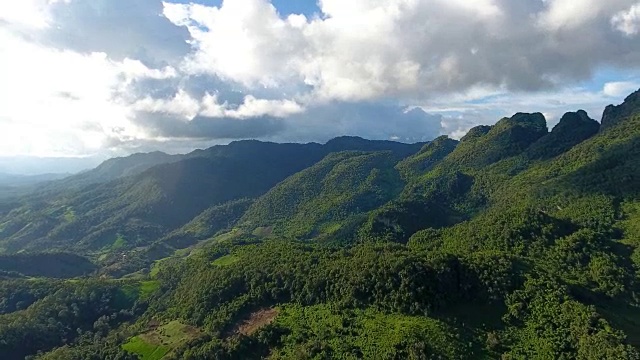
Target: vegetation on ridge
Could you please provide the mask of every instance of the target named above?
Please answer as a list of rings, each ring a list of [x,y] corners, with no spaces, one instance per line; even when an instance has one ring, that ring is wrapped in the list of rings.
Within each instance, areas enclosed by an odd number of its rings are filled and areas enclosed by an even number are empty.
[[[459,142],[444,137],[414,146],[341,137],[327,144],[283,145],[244,142],[197,152],[183,160],[85,190],[50,197],[38,195],[0,205],[0,245],[4,252],[0,261],[0,351],[4,358],[75,359],[360,359],[640,359],[640,106],[635,93],[621,106],[608,108],[602,127],[583,111],[566,114],[550,132],[542,114],[517,114],[492,126],[475,127]],[[65,271],[59,276],[47,272],[48,264],[67,260],[78,273]],[[53,249],[84,253],[95,265],[74,254],[33,252],[42,243]],[[24,267],[25,259],[43,260],[32,268]]]

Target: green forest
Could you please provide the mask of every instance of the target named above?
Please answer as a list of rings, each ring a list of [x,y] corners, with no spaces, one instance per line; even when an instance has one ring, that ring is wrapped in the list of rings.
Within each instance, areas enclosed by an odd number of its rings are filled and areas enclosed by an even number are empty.
[[[154,153],[110,160],[95,170],[45,184],[27,194],[0,198],[0,358],[9,360],[242,359],[640,359],[640,90],[619,105],[607,107],[600,123],[581,110],[565,114],[551,130],[541,113],[518,113],[491,126],[476,126],[458,141],[444,136],[426,143],[410,144],[343,137],[321,144],[278,144],[246,140],[178,156]]]

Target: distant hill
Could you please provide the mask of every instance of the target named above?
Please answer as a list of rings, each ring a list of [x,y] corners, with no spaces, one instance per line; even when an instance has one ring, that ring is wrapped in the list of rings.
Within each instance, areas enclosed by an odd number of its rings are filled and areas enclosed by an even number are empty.
[[[47,186],[47,184],[69,177],[72,174],[51,174],[29,175],[1,174],[0,172],[0,199],[15,198],[22,196],[26,196],[42,188]]]
[[[49,184],[39,189],[36,193],[50,195],[60,191],[67,191],[80,189],[89,185],[109,182],[118,179],[139,174],[148,169],[157,165],[178,161],[184,157],[183,155],[171,155],[160,152],[154,152],[150,153],[139,153],[124,157],[110,159],[105,161],[95,168],[84,171],[64,179],[64,181],[57,181]]]
[[[0,173],[0,186],[13,187],[19,187],[32,185],[40,183],[63,179],[69,177],[71,174],[50,174],[30,175],[26,175],[6,174]]]
[[[99,164],[102,160],[94,157],[47,157],[25,156],[16,156],[8,157],[0,156],[0,173],[11,174],[20,174],[29,176],[34,175],[60,173],[66,173],[73,174],[93,168]]]
[[[153,152],[151,153],[141,153],[135,154],[125,157],[110,159],[104,162],[94,169],[86,171],[76,175],[66,181],[85,185],[95,183],[99,183],[108,182],[119,178],[136,175],[154,166],[180,160],[183,155],[171,155],[161,152]]]
[[[108,161],[94,170],[59,181],[44,191],[0,207],[0,221],[4,224],[0,232],[0,247],[9,252],[32,249],[74,249],[83,253],[99,251],[106,252],[148,245],[187,223],[206,209],[240,199],[258,197],[289,176],[314,164],[332,151],[355,150],[388,150],[400,158],[418,150],[423,144],[412,145],[383,141],[372,141],[351,137],[337,139],[324,145],[316,144],[280,144],[255,141],[242,141],[198,151],[182,156],[173,156],[160,153],[140,154]]]

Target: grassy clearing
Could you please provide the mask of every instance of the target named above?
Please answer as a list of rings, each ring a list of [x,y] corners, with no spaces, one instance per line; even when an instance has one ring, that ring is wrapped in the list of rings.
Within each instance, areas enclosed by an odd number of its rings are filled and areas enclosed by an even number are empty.
[[[76,214],[74,210],[70,207],[67,207],[65,212],[63,216],[64,216],[65,221],[69,223],[74,221],[76,218]]]
[[[159,288],[160,283],[159,282],[154,280],[149,280],[151,281],[142,281],[140,284],[139,293],[141,298],[143,298],[143,299],[148,297]]]
[[[267,237],[271,235],[273,231],[273,227],[269,226],[271,227],[259,227],[255,229],[252,233],[254,235],[262,238]]]
[[[199,254],[204,249],[212,245],[213,244],[226,242],[231,241],[235,238],[244,234],[243,230],[234,229],[228,232],[220,233],[220,234],[208,239],[200,241],[197,243],[189,247],[183,249],[179,249],[175,251],[173,257],[187,257]]]
[[[142,270],[139,270],[139,271],[127,274],[121,277],[121,279],[126,280],[144,280],[148,278],[146,271]]]
[[[171,350],[169,347],[165,346],[148,343],[141,336],[137,336],[130,339],[130,341],[122,346],[123,349],[131,353],[137,354],[142,360],[157,360],[161,359]]]
[[[240,258],[234,255],[227,255],[219,258],[212,262],[212,265],[219,266],[227,266],[232,264],[235,263],[240,260]]]
[[[239,229],[232,229],[231,231],[219,234],[213,238],[214,242],[222,242],[231,240],[236,237],[244,234],[245,232]]]
[[[162,263],[171,258],[164,258],[162,259],[156,260],[152,265],[149,272],[149,276],[152,278],[156,278],[161,269],[162,265]]]
[[[178,321],[172,321],[152,331],[131,338],[127,343],[122,346],[123,349],[131,353],[137,354],[143,360],[160,360],[171,351],[185,342],[200,336],[200,331],[196,328],[182,324]]]
[[[118,250],[126,246],[127,242],[125,238],[120,234],[117,234],[116,240],[114,242],[111,247],[111,250],[114,251]]]
[[[101,254],[98,258],[98,261],[103,261],[107,259],[109,255],[109,253],[103,253],[105,254]]]
[[[159,282],[154,280],[135,282],[125,280],[125,281],[120,287],[121,292],[123,297],[123,301],[128,301],[132,302],[136,300],[140,299],[144,300],[151,296],[159,287]]]
[[[152,278],[156,278],[160,270],[160,267],[159,267],[157,262],[153,264],[149,273],[149,276]]]
[[[329,223],[325,224],[320,227],[319,232],[321,234],[331,235],[337,232],[342,228],[343,224],[344,223],[338,222],[332,222],[334,223]]]

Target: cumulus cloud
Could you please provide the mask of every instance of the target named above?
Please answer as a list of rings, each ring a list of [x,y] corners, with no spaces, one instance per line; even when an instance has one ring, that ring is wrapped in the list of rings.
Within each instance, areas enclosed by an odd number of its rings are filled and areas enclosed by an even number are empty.
[[[183,28],[177,27],[161,15],[163,10],[162,2],[153,0],[5,0],[0,7],[0,20],[5,20],[20,32],[25,37],[38,42],[46,46],[86,53],[99,52],[107,53],[114,61],[129,58],[140,60],[148,66],[159,67],[178,62],[189,52],[189,33]],[[24,25],[31,26],[27,30]]]
[[[129,81],[127,64],[109,60],[104,53],[83,54],[47,48],[24,42],[0,28],[0,112],[2,127],[0,134],[0,154],[32,154],[43,155],[75,153],[100,149],[104,131],[110,131],[111,127],[125,128],[132,133],[141,133],[139,129],[130,126],[127,120],[127,110],[111,101],[113,89]]]
[[[539,23],[542,27],[555,31],[562,29],[571,30],[584,25],[596,19],[604,11],[616,3],[625,3],[621,1],[614,0],[610,1],[587,0],[544,0],[546,9],[538,15]]]
[[[318,3],[323,16],[309,19],[302,16],[281,17],[267,0],[224,1],[220,7],[192,4],[164,3],[164,15],[175,24],[187,28],[193,40],[194,51],[182,65],[187,72],[208,72],[249,87],[273,87],[297,82],[300,89],[313,89],[308,96],[316,101],[360,101],[392,96],[408,101],[444,92],[453,93],[480,85],[504,86],[511,90],[537,90],[562,86],[564,82],[588,79],[599,65],[637,66],[640,56],[640,45],[616,38],[609,24],[609,18],[633,3],[628,0],[546,0],[539,2],[513,2],[505,0],[459,1],[430,0],[352,1],[323,0]]]
[[[640,31],[640,3],[638,3],[625,10],[620,12],[616,14],[612,17],[611,22],[614,28],[630,37],[637,35]]]
[[[421,142],[444,133],[458,136],[475,124],[490,124],[517,111],[543,111],[553,121],[567,111],[585,107],[592,114],[636,87],[640,58],[638,0],[545,0],[527,1],[493,0],[319,0],[317,15],[284,15],[267,0],[224,0],[216,6],[168,0],[8,0],[0,3],[0,154],[80,154],[160,148],[175,151],[232,139],[255,138],[283,141],[324,141],[333,136],[347,135]],[[601,69],[618,69],[623,75],[589,83]]]
[[[126,58],[121,62],[121,67],[124,73],[128,77],[126,78],[134,80],[141,79],[152,79],[161,80],[173,78],[177,76],[176,69],[170,66],[167,66],[162,69],[151,69],[144,65],[141,61]]]
[[[627,95],[635,91],[640,87],[640,83],[631,81],[624,81],[620,82],[609,82],[604,85],[603,92],[606,96],[613,97],[622,97]]]
[[[237,109],[227,111],[224,115],[236,118],[250,118],[268,115],[273,117],[280,118],[288,117],[288,116],[304,112],[304,109],[301,105],[294,101],[288,100],[278,100],[256,99],[254,96],[249,95],[245,97],[244,101]]]
[[[161,113],[179,116],[185,120],[190,120],[197,116],[200,110],[200,103],[187,94],[184,90],[179,90],[173,98],[167,99],[154,99],[149,97],[139,100],[132,105],[134,110],[152,113]]]
[[[18,28],[23,27],[34,29],[41,29],[49,26],[50,16],[48,9],[48,1],[42,0],[26,0],[15,2],[4,1],[0,3],[0,21]]]
[[[164,15],[176,25],[187,27],[198,50],[183,63],[186,71],[196,73],[201,72],[205,73],[210,72],[223,78],[239,82],[245,85],[258,84],[265,86],[276,86],[280,81],[287,80],[296,60],[290,55],[303,51],[301,34],[294,31],[295,21],[280,18],[273,6],[264,0],[240,0],[236,1],[225,1],[223,7],[219,8],[196,4],[180,4],[164,3]]]
[[[243,119],[263,117],[267,116],[277,118],[282,118],[297,114],[304,112],[304,108],[295,101],[287,100],[278,100],[258,99],[251,95],[247,95],[242,103],[234,108],[227,102],[220,104],[218,99],[218,95],[206,93],[201,100],[195,99],[181,88],[174,96],[168,99],[155,99],[148,96],[135,102],[131,107],[137,111],[174,115],[189,121],[200,115],[205,117],[222,118]]]

